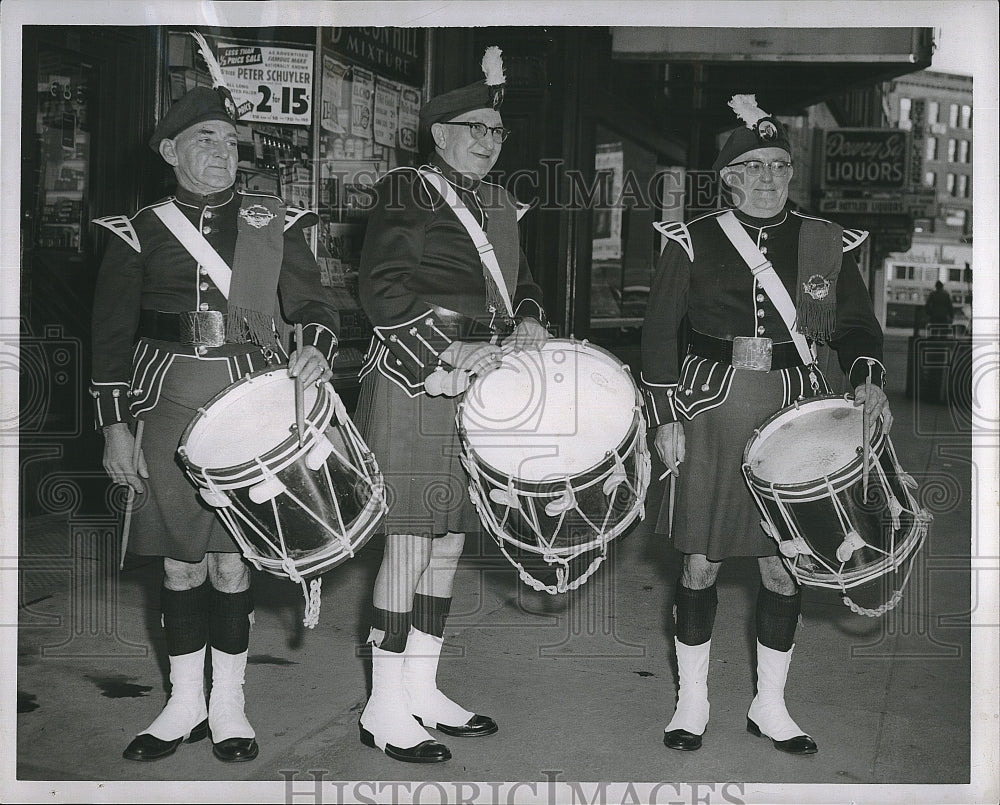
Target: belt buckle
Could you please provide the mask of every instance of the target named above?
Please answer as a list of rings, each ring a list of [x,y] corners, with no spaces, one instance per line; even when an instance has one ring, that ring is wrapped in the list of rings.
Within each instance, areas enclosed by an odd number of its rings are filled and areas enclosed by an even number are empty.
[[[731,363],[734,368],[755,371],[770,371],[772,362],[773,342],[770,337],[734,337],[733,342],[733,351]]]
[[[181,345],[199,347],[218,347],[225,344],[225,325],[224,316],[221,311],[190,311],[180,313],[178,321],[179,339]]]

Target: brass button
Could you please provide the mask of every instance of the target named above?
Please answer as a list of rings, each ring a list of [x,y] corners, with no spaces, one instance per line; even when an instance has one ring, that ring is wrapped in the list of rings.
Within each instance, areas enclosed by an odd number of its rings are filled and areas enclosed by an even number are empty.
[[[759,247],[762,254],[767,254],[767,250],[768,251],[766,246]]]
[[[209,309],[209,307],[208,303],[202,303],[198,306],[200,310],[204,311]]]
[[[203,266],[199,268],[199,272],[202,276],[206,276],[209,272],[207,268]]]
[[[208,235],[206,234],[210,234],[213,230],[212,227],[208,226],[204,226],[202,229],[202,233]]]
[[[757,302],[762,302],[765,300],[765,296],[762,294],[757,294],[756,299]]]
[[[210,209],[206,209],[204,212],[204,218],[209,219],[213,217],[213,211]]]
[[[758,335],[762,335],[765,331],[765,330],[764,326],[758,326],[757,331]]]
[[[757,313],[757,317],[759,318],[763,318],[765,314],[764,310],[758,308]]]
[[[199,355],[205,355],[207,352],[208,348],[205,346],[200,346],[196,347],[196,353]]]
[[[762,231],[760,237],[765,240],[768,238],[768,234],[766,231]]]
[[[199,285],[199,289],[202,291],[206,291],[209,290],[209,283],[205,282],[201,282]]]

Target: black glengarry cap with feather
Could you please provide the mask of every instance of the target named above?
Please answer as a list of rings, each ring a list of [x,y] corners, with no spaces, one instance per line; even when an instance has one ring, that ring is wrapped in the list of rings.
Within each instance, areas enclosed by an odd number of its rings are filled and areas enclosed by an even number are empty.
[[[486,108],[499,109],[503,99],[506,80],[502,60],[502,52],[498,46],[491,46],[486,49],[481,64],[485,79],[436,96],[423,105],[419,113],[420,130],[427,133],[433,124],[439,122],[446,122],[466,112]]]
[[[196,87],[190,90],[171,106],[156,127],[148,143],[152,150],[158,152],[161,140],[175,137],[190,126],[206,121],[217,120],[233,123],[240,117],[233,97],[225,82],[221,69],[204,37],[199,33],[191,31],[191,35],[199,45],[199,51],[207,64],[213,83],[213,87]]]
[[[779,121],[760,108],[757,104],[755,95],[735,95],[728,103],[738,118],[744,122],[745,126],[734,130],[729,135],[712,166],[713,171],[718,171],[745,153],[761,148],[775,147],[784,149],[791,155],[791,149],[786,127]]]

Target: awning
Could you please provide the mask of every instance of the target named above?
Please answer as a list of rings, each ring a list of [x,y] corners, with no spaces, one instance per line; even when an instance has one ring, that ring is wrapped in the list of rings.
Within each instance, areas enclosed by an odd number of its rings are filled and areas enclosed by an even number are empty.
[[[792,114],[855,88],[871,85],[931,66],[933,28],[690,28],[616,27],[612,30],[612,54],[615,61],[656,62],[670,66],[664,70],[664,87],[678,105],[686,106],[709,128],[729,128],[733,117],[726,105],[733,93],[755,93],[761,106],[774,114]],[[689,103],[681,102],[688,95]]]

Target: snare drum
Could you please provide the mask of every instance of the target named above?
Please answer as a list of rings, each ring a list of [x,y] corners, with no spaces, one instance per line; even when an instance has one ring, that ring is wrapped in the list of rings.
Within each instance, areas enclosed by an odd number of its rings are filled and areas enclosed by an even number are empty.
[[[860,614],[879,616],[898,604],[915,557],[926,536],[932,516],[918,506],[913,493],[918,487],[913,478],[902,470],[892,444],[878,419],[869,442],[869,474],[867,499],[863,494],[863,411],[848,397],[813,397],[778,412],[756,430],[745,447],[743,471],[762,516],[762,528],[777,541],[785,565],[800,584],[841,590],[846,604]],[[890,574],[900,574],[897,589],[889,600],[874,610],[856,606],[846,591]]]
[[[367,541],[386,512],[383,479],[374,458],[356,430],[331,384],[309,385],[303,389],[304,427],[301,444],[295,425],[295,382],[284,367],[261,370],[244,378],[211,399],[192,420],[182,436],[178,453],[204,500],[214,508],[251,564],[275,576],[286,577],[305,586],[305,581],[348,560]],[[318,594],[306,595],[307,600],[318,609]]]
[[[593,574],[606,556],[608,543],[643,515],[650,465],[639,393],[627,367],[606,351],[585,342],[552,338],[541,349],[506,353],[500,367],[473,382],[458,409],[457,422],[463,448],[463,463],[470,477],[469,492],[484,527],[529,586],[553,594],[575,589]],[[536,555],[555,568],[556,584],[548,585],[533,577],[511,553]],[[570,580],[570,561],[590,552],[596,553],[585,572]]]

